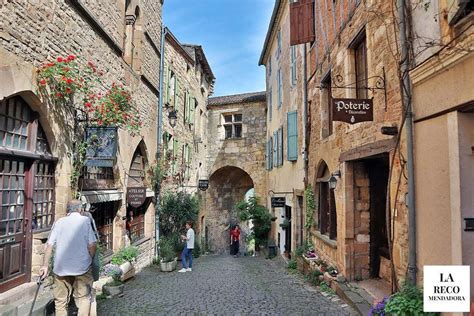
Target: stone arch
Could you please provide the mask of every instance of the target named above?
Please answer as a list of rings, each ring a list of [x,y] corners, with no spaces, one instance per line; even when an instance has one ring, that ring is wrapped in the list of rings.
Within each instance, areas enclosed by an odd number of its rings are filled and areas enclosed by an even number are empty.
[[[240,224],[242,229],[241,250],[245,249],[245,236],[248,232],[248,229],[244,223],[240,223],[237,212],[236,204],[245,199],[245,195],[249,190],[254,188],[254,182],[251,176],[244,169],[234,166],[226,165],[214,171],[209,178],[209,188],[205,194],[206,196],[202,214],[206,217],[203,223],[204,227],[200,227],[201,241],[206,249],[219,253],[229,252],[229,242],[230,244],[229,229],[231,225]]]
[[[139,168],[143,169],[144,170],[142,171],[146,173],[148,166],[148,154],[146,145],[143,139],[142,139],[135,148],[136,148],[134,152],[133,153],[128,165],[129,167],[129,171],[127,185],[130,186],[137,186],[130,182],[131,178],[137,178],[137,174],[132,175],[131,171],[134,170],[134,164],[140,164]],[[138,156],[139,157],[143,157],[143,161],[137,161]],[[144,181],[140,181],[140,186],[142,186]],[[144,175],[143,173],[143,178],[145,177],[145,173]]]

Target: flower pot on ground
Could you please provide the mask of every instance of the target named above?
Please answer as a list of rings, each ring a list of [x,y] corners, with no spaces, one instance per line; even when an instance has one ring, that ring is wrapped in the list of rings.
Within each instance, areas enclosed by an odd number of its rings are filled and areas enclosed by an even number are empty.
[[[174,247],[174,242],[173,238],[162,236],[159,242],[160,248],[160,270],[164,272],[170,272],[176,269],[177,261],[176,253]]]
[[[122,275],[122,271],[120,267],[114,264],[107,264],[104,268],[104,274],[107,276],[112,277],[113,281],[109,282],[103,286],[103,292],[107,295],[113,297],[120,295],[123,293],[124,287],[123,283],[121,280]]]
[[[112,297],[112,298],[120,295],[123,294],[124,290],[124,284],[121,282],[111,281],[113,282],[107,283],[107,284],[103,286],[103,293],[104,293],[108,296]]]
[[[135,276],[136,270],[135,272],[135,267],[128,261],[120,265],[120,268],[122,272],[121,281],[123,282]]]
[[[174,258],[174,260],[169,262],[160,262],[160,270],[163,272],[171,272],[175,270],[177,266],[177,258]]]

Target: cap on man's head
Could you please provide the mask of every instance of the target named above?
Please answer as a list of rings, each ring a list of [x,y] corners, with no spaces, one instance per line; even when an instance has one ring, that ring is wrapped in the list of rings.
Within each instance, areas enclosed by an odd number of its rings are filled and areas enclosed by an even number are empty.
[[[82,208],[82,203],[80,200],[74,199],[67,203],[67,211],[68,213],[75,212],[79,212]]]

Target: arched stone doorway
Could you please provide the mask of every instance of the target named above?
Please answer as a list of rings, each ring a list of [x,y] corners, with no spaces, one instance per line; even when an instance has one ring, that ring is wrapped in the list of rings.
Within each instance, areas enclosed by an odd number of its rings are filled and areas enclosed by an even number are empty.
[[[245,237],[249,231],[246,223],[240,223],[236,207],[237,203],[244,200],[248,192],[254,188],[254,182],[247,172],[237,167],[231,166],[225,166],[215,171],[209,178],[209,188],[205,195],[206,195],[202,213],[204,217],[201,224],[201,237],[204,248],[213,252],[220,253],[228,252],[230,243],[229,230],[232,225],[239,224],[242,230],[241,241],[241,252],[246,248]]]

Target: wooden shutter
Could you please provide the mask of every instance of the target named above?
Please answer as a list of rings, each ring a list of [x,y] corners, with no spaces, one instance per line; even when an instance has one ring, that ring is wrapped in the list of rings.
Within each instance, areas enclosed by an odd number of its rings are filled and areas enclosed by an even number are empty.
[[[275,167],[279,166],[278,165],[277,152],[278,147],[277,143],[278,141],[277,132],[274,132],[273,135],[273,162]]]
[[[270,170],[273,169],[273,139],[274,138],[270,137],[269,144],[269,157],[270,161],[269,162],[270,166]]]
[[[189,119],[188,115],[189,109],[189,92],[186,90],[184,94],[184,122],[185,124],[188,123]]]
[[[174,81],[175,86],[174,93],[175,91],[174,98],[174,107],[177,113],[178,111],[179,100],[180,88],[180,79],[179,81],[175,74],[175,76],[175,83]]]
[[[315,41],[315,32],[314,9],[314,0],[300,0],[290,4],[290,45],[296,45]]]
[[[173,158],[172,171],[173,175],[176,174],[177,170],[178,161],[179,147],[179,141],[176,139],[174,139],[173,142]]]
[[[189,124],[194,124],[194,116],[196,104],[196,99],[193,97],[191,98],[192,102],[190,102],[190,111],[189,120]]]
[[[164,101],[165,103],[169,103],[169,79],[170,81],[169,72],[169,68],[167,64],[165,64],[164,69],[164,90],[165,88],[164,95]]]
[[[297,111],[293,111],[295,112],[291,112],[287,113],[287,159],[290,161],[296,161],[298,158],[298,141],[297,118]]]
[[[279,166],[283,165],[283,131],[282,126],[278,131],[277,135],[278,139],[278,151],[277,155],[278,163]]]
[[[267,140],[266,145],[266,170],[270,170],[270,155],[269,151],[270,147],[270,140]]]

